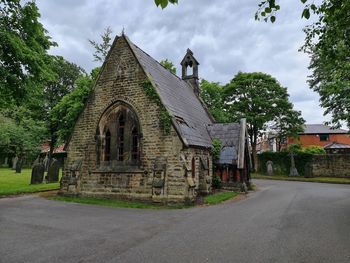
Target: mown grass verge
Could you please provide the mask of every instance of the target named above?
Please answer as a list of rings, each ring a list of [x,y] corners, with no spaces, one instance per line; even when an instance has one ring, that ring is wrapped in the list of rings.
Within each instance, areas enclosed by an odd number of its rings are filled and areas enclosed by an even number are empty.
[[[8,168],[0,168],[0,197],[15,195],[26,193],[32,193],[50,190],[55,190],[59,189],[59,183],[41,184],[34,185],[30,185],[31,175],[31,169],[22,169],[22,172],[17,174],[15,171]]]
[[[303,177],[293,177],[277,175],[272,176],[257,174],[253,174],[251,175],[253,179],[260,179],[279,180],[292,181],[311,182],[323,183],[342,184],[350,184],[350,178],[344,178],[324,177],[307,178]]]
[[[77,203],[82,204],[96,205],[112,207],[125,208],[151,209],[180,209],[192,207],[193,206],[180,205],[182,204],[176,205],[169,205],[169,206],[158,204],[147,203],[134,201],[115,199],[91,198],[93,197],[77,197],[55,196],[50,196],[52,197],[48,197],[48,199],[53,200],[69,202]]]
[[[230,191],[226,191],[228,192],[221,192],[210,195],[205,197],[204,199],[204,203],[209,205],[213,205],[221,203],[234,197],[238,195],[238,193],[236,192]]]

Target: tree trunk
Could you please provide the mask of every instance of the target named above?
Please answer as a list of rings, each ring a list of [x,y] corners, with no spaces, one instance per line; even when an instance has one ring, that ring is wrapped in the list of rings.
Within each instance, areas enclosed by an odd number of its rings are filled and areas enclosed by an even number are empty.
[[[251,147],[252,145],[252,154],[253,164],[253,168],[254,172],[257,172],[258,170],[258,161],[256,147],[256,142],[252,142]]]

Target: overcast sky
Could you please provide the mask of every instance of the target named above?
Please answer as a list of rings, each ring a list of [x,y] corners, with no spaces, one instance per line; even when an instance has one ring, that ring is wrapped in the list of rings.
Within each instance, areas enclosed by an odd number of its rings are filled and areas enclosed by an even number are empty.
[[[181,71],[179,64],[187,49],[191,49],[200,64],[199,69],[200,78],[225,84],[230,81],[238,71],[249,72],[258,71],[268,73],[277,79],[283,86],[287,88],[296,109],[301,111],[307,123],[323,123],[326,119],[323,115],[323,109],[319,107],[319,96],[308,88],[306,81],[309,73],[307,69],[309,62],[308,56],[297,50],[302,46],[304,38],[303,27],[309,22],[301,19],[302,5],[299,0],[282,0],[281,9],[274,24],[255,21],[254,15],[258,7],[259,0],[179,0],[179,5],[171,5],[164,10],[156,7],[153,0],[61,0],[57,1],[49,0],[36,0],[41,14],[41,21],[51,37],[58,43],[58,47],[52,49],[51,53],[63,56],[68,60],[81,66],[88,72],[99,64],[93,61],[93,49],[88,42],[88,39],[99,41],[100,35],[107,26],[111,27],[114,35],[120,34],[123,28],[130,40],[158,61],[167,58],[176,64],[178,75]]]

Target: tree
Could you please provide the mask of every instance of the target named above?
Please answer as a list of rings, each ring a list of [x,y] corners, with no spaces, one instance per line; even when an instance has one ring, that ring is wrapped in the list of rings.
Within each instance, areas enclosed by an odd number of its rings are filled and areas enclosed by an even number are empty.
[[[291,103],[289,103],[287,89],[281,86],[277,80],[271,76],[266,74],[257,72],[253,73],[245,73],[239,72],[224,88],[224,100],[227,111],[231,114],[233,120],[237,121],[242,118],[246,118],[247,122],[249,136],[252,149],[252,153],[255,171],[257,168],[257,154],[256,149],[258,137],[265,128],[267,123],[276,119],[281,113],[286,114],[291,110]]]
[[[58,127],[55,122],[52,121],[51,115],[51,111],[60,100],[66,95],[74,90],[76,81],[84,72],[84,70],[75,64],[67,61],[63,57],[57,56],[52,58],[52,62],[51,67],[55,74],[55,78],[51,81],[46,84],[44,88],[43,99],[43,109],[50,140],[50,146],[49,157],[50,161],[55,146],[57,142],[57,135]]]
[[[289,103],[285,111],[281,111],[273,120],[271,128],[275,133],[276,137],[277,151],[281,151],[282,146],[285,141],[288,137],[297,138],[304,130],[304,126],[305,120],[301,116],[301,112],[293,110],[293,104]]]
[[[19,105],[25,100],[29,89],[37,88],[35,84],[47,80],[51,80],[53,76],[49,64],[50,58],[47,52],[50,47],[56,45],[50,39],[42,25],[38,20],[40,16],[38,9],[34,1],[21,2],[20,0],[0,0],[0,95],[0,108],[6,108],[10,105],[14,104]]]
[[[176,68],[172,62],[167,59],[163,60],[162,61],[161,59],[160,64],[174,74],[176,74]]]
[[[93,40],[88,40],[90,44],[94,47],[95,51],[93,55],[94,59],[94,61],[98,61],[102,63],[104,62],[107,55],[109,51],[112,44],[111,41],[112,39],[111,34],[113,33],[112,29],[108,26],[101,35],[102,42],[100,43],[97,42]]]
[[[32,159],[40,152],[40,144],[46,135],[44,122],[35,120],[27,116],[29,111],[24,108],[18,108],[15,112],[11,111],[12,118],[0,112],[0,151],[1,155],[9,157],[17,156],[21,161],[24,157]],[[26,118],[20,115],[26,115]]]
[[[311,59],[309,69],[313,71],[309,78],[309,82],[310,88],[319,93],[320,97],[321,106],[326,109],[324,114],[331,114],[332,118],[331,123],[335,126],[340,127],[343,120],[350,129],[350,33],[349,29],[350,21],[350,2],[338,0],[324,0],[320,6],[314,10],[319,16],[318,21],[305,28],[306,38],[305,43],[302,50],[310,55]]]
[[[200,96],[206,104],[208,108],[209,111],[217,122],[229,122],[230,120],[230,116],[226,110],[224,106],[224,102],[223,93],[224,89],[223,88],[219,83],[215,82],[207,82],[209,81],[203,79],[200,83]]]
[[[54,125],[57,129],[56,135],[59,141],[66,141],[69,137],[73,130],[76,122],[79,116],[82,111],[87,100],[91,92],[98,75],[99,69],[98,67],[92,71],[90,75],[83,75],[79,77],[76,81],[75,85],[75,89],[71,92],[63,97],[58,104],[57,103],[51,112],[51,120]]]

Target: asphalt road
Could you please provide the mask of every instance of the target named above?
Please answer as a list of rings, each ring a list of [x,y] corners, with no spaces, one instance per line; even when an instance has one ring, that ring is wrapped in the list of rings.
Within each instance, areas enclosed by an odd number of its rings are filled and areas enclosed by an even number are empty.
[[[259,190],[238,201],[230,201],[221,205],[178,210],[153,210],[112,208],[52,201],[35,196],[28,196],[0,199],[0,262],[141,262],[269,262],[305,262],[309,263],[336,262],[350,262],[350,186],[312,183],[255,180]]]

